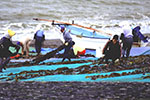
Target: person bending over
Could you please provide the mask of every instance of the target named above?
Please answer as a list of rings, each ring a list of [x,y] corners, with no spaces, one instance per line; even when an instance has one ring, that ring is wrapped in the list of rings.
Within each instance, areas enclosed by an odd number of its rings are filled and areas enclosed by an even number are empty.
[[[1,38],[0,43],[0,72],[2,72],[2,69],[6,69],[6,66],[9,62],[11,58],[9,57],[17,55],[18,51],[19,51],[20,47],[12,43],[11,39],[13,35],[14,37],[15,33],[15,32],[11,30],[8,30],[8,32],[5,36]],[[14,47],[16,49],[14,53],[12,53],[9,49],[10,47]]]
[[[73,41],[72,42],[72,37],[70,35],[70,31],[65,31],[65,27],[61,27],[61,30],[59,30],[63,33],[63,37],[65,41],[65,48],[63,57],[62,62],[67,58],[70,62],[71,61],[70,56],[71,58],[71,54],[68,53],[73,49],[73,45],[76,43]]]
[[[103,52],[104,56],[102,59],[103,60],[98,63],[100,64],[104,59],[107,64],[108,62],[108,60],[111,59],[112,61],[112,63],[113,65],[116,59],[120,59],[121,55],[121,46],[118,40],[119,35],[118,37],[118,35],[114,35],[112,40],[110,40],[108,41],[103,49],[102,54]]]
[[[32,39],[28,37],[24,37],[24,39],[21,39],[21,40],[17,42],[17,45],[21,46],[22,50],[21,48],[21,53],[22,55],[26,55],[27,58],[29,55],[29,46],[32,40],[30,40]]]

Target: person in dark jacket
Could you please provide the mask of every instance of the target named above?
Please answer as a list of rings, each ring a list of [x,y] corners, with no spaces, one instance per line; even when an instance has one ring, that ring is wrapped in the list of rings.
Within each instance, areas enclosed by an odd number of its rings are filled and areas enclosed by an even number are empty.
[[[65,47],[64,53],[62,61],[63,62],[66,58],[70,61],[71,61],[71,57],[73,52],[72,53],[73,47],[74,44],[75,46],[75,42],[74,41],[70,41]]]
[[[112,61],[112,63],[113,65],[116,59],[120,59],[121,55],[121,46],[118,40],[119,35],[118,37],[118,35],[114,35],[112,40],[110,40],[108,41],[103,49],[103,52],[101,52],[105,55],[104,56],[102,59],[102,62],[104,59],[107,64],[108,62],[108,60],[111,59]],[[101,63],[100,61],[99,65]]]
[[[38,56],[41,52],[42,43],[43,43],[45,39],[44,31],[40,29],[38,30],[37,30],[34,36],[35,42],[35,48]]]
[[[8,30],[8,34],[7,34],[3,37],[1,38],[0,43],[0,72],[2,72],[2,69],[6,69],[5,66],[9,63],[10,59],[11,56],[15,56],[18,52],[20,48],[20,47],[12,43],[11,38],[11,37],[15,35],[15,32],[11,31],[13,30]],[[9,49],[9,47],[15,47],[16,51],[17,52],[12,53]]]

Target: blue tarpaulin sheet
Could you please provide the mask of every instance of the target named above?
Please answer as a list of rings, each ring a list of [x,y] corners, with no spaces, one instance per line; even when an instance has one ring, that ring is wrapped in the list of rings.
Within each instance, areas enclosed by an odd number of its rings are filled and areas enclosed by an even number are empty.
[[[72,75],[60,75],[62,74],[56,75],[52,75],[44,76],[33,78],[21,80],[19,81],[74,81],[91,82],[150,82],[150,79],[143,79],[144,76],[149,74],[150,76],[150,73],[146,73],[145,75],[141,74],[137,74],[131,75],[122,76],[106,78],[99,78],[95,80],[89,79],[91,78],[86,78],[86,76],[99,75],[108,75],[114,72],[101,72],[99,73],[86,74]],[[90,63],[84,63],[70,64],[52,65],[45,65],[29,66],[25,66],[13,68],[8,68],[1,73],[0,74],[0,78],[7,77],[9,77],[8,74],[13,73],[13,74],[22,72],[23,71],[29,71],[48,70],[57,70],[55,69],[65,67],[72,68],[76,68],[83,65],[88,65],[92,63],[93,62],[88,62]],[[131,51],[131,56],[135,56],[143,54],[150,54],[149,47],[143,47],[139,48],[132,48]],[[93,61],[98,59],[99,58],[87,57],[83,57],[76,59],[72,59],[72,61],[85,60],[93,60]],[[52,62],[61,62],[62,58],[52,58],[44,61],[45,63]],[[42,54],[43,53],[49,52],[54,49],[47,48],[43,48],[42,50]],[[95,54],[95,52],[94,50],[90,50],[86,52],[89,53]],[[135,70],[135,69],[131,70],[124,70],[124,71],[125,72],[129,72]],[[123,72],[123,71],[114,71],[115,73],[119,73]],[[6,81],[5,79],[1,79],[0,81]],[[21,63],[21,60],[17,60],[20,61]],[[14,61],[12,60],[11,60],[12,62]],[[24,60],[23,58],[22,60]]]

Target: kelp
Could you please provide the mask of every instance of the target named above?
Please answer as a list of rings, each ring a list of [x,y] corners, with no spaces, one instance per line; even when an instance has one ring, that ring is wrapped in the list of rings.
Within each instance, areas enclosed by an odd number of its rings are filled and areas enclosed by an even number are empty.
[[[4,79],[8,81],[13,80],[17,81],[20,80],[34,78],[42,76],[53,75],[77,75],[84,74],[99,73],[103,73],[112,72],[114,73],[103,75],[98,75],[88,76],[88,75],[84,78],[89,78],[93,80],[95,80],[99,78],[105,78],[114,77],[130,75],[138,74],[142,74],[149,73],[150,71],[150,67],[149,69],[150,63],[149,64],[150,59],[150,56],[148,55],[144,55],[146,56],[141,56],[125,58],[122,58],[120,62],[116,62],[113,66],[110,61],[110,64],[104,64],[104,61],[103,64],[98,65],[99,61],[97,60],[87,60],[67,62],[66,63],[72,64],[72,67],[74,63],[79,63],[79,67],[74,68],[70,68],[66,67],[58,68],[55,70],[44,70],[32,71],[34,70],[28,71],[21,71],[23,72],[12,74],[14,73],[9,74],[8,77],[7,77]],[[128,72],[117,73],[112,71],[123,71],[126,70],[135,70],[131,72],[126,73]],[[80,63],[84,63],[92,61],[91,62],[93,63],[86,65],[81,65],[80,67]],[[60,65],[64,63],[58,62],[54,64],[56,64]],[[47,63],[47,65],[54,65],[51,63]],[[147,78],[149,77],[144,77]]]

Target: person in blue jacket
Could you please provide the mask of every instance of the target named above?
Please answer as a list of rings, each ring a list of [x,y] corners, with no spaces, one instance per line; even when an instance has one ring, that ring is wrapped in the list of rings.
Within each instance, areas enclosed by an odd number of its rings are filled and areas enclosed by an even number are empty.
[[[44,31],[42,29],[38,29],[40,30],[37,30],[34,36],[35,42],[35,48],[38,56],[41,52],[42,43],[43,43],[45,39]]]
[[[65,41],[65,48],[63,57],[62,62],[67,58],[70,62],[72,60],[70,59],[72,54],[70,54],[72,49],[73,49],[73,45],[75,45],[75,43],[76,42],[72,41],[72,37],[70,35],[70,31],[65,31],[65,27],[61,27],[61,32],[63,33],[63,37]]]
[[[15,35],[15,32],[11,30],[8,30],[8,34],[7,34],[3,37],[1,38],[0,43],[0,72],[2,72],[2,69],[6,69],[6,66],[9,62],[11,58],[9,57],[17,55],[18,51],[19,51],[20,47],[15,44],[12,43],[11,38],[11,37]],[[15,47],[16,51],[17,52],[12,53],[9,49],[9,47]]]
[[[141,27],[139,26],[138,26],[134,28],[133,31],[133,36],[137,38],[135,39],[137,43],[138,41],[137,42],[138,38],[144,42],[144,43],[147,42],[148,42],[147,37],[144,36],[140,31]]]

